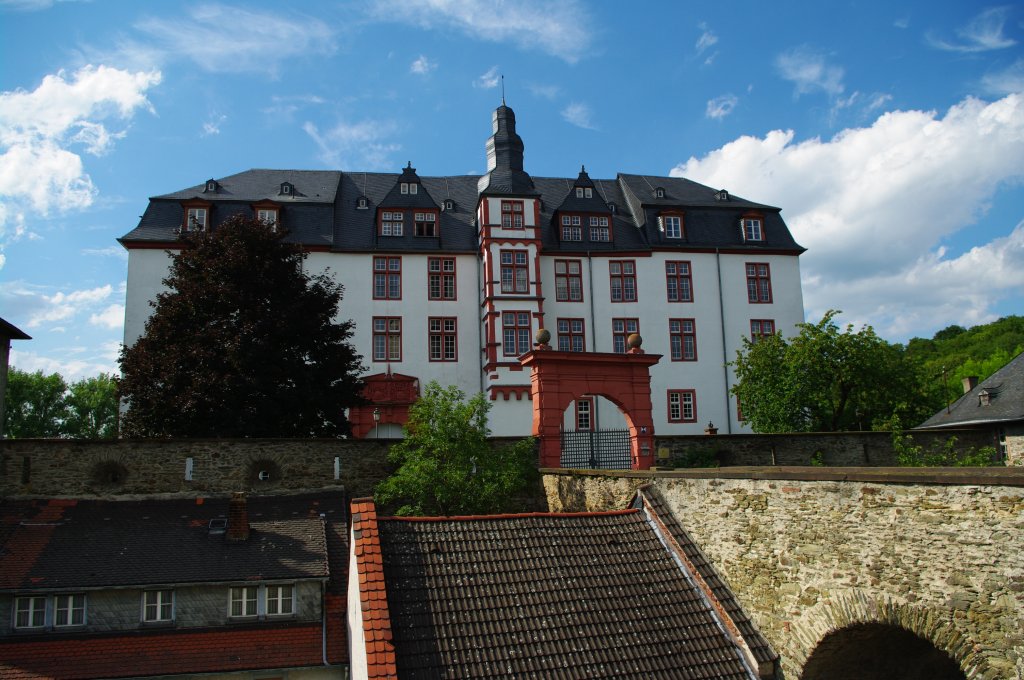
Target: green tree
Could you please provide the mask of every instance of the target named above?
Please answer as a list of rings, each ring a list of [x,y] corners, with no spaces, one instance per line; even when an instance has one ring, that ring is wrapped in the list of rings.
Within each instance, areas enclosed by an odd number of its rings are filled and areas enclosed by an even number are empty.
[[[739,398],[745,418],[757,432],[782,432],[859,430],[882,426],[894,412],[909,420],[926,417],[929,408],[923,405],[916,366],[904,357],[902,348],[878,337],[869,325],[855,331],[850,324],[842,332],[832,319],[840,312],[830,309],[819,322],[798,324],[799,334],[788,341],[779,334],[753,342],[746,339],[734,363],[738,383],[731,390]]]
[[[496,450],[488,440],[487,414],[492,404],[480,393],[467,401],[464,393],[453,385],[443,389],[435,380],[426,386],[423,396],[410,408],[405,439],[391,448],[388,459],[397,466],[396,471],[376,487],[376,501],[384,505],[397,505],[397,515],[449,515],[493,513],[507,509],[514,495],[526,489],[538,473],[534,442],[530,438]]]
[[[48,438],[61,436],[62,427],[68,413],[68,407],[66,399],[67,384],[59,374],[44,375],[42,371],[31,373],[12,367],[8,374],[4,436],[11,438]]]
[[[61,432],[70,438],[91,439],[116,438],[117,434],[118,408],[119,410],[117,381],[114,377],[103,372],[98,376],[84,379],[71,384],[66,399],[68,413]]]
[[[344,409],[359,403],[361,360],[351,345],[352,321],[335,322],[344,289],[325,274],[311,275],[303,270],[304,252],[282,240],[283,233],[257,220],[234,217],[210,231],[183,235],[183,249],[173,256],[169,276],[163,281],[169,290],[158,295],[141,339],[121,351],[121,392],[129,407],[121,425],[124,436],[244,437],[337,436],[350,432]]]

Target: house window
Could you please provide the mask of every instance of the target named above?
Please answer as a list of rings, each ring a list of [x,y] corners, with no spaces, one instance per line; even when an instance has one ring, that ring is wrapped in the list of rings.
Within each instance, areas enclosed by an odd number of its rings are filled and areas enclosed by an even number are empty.
[[[668,302],[693,302],[693,294],[690,261],[670,261],[665,264],[666,274],[667,296]]]
[[[205,208],[187,208],[185,231],[202,231],[206,229],[208,210]]]
[[[609,264],[610,285],[612,302],[637,302],[636,278],[635,273],[635,262],[631,260],[618,261],[613,259]]]
[[[579,216],[563,215],[561,219],[562,223],[562,228],[561,232],[563,241],[582,241],[582,230]]]
[[[404,231],[404,213],[401,211],[382,211],[381,216],[381,221],[380,236],[402,236]]]
[[[429,212],[420,213],[420,212],[414,213],[415,229],[415,236],[422,237],[437,237],[436,222],[436,214]]]
[[[86,598],[85,594],[67,594],[54,596],[54,626],[59,627],[80,626],[85,624],[85,618]]]
[[[695,325],[694,319],[669,319],[670,339],[670,353],[672,361],[697,361]]]
[[[400,193],[404,195],[406,194],[415,195],[418,193],[418,184],[414,183],[402,182],[400,185]]]
[[[258,615],[257,605],[258,587],[254,586],[246,586],[244,587],[234,587],[230,588],[230,594],[229,617],[254,617]]]
[[[368,204],[368,199],[365,197],[358,197],[356,207],[359,210],[363,210],[368,209],[369,205]]]
[[[592,431],[594,428],[593,414],[594,410],[594,402],[592,397],[581,397],[576,399],[575,404],[575,413],[576,429],[580,431]]]
[[[755,343],[764,337],[774,335],[775,331],[775,324],[774,320],[768,319],[750,319],[750,328],[751,342]]]
[[[501,203],[502,226],[508,228],[523,228],[524,224],[523,213],[523,201],[519,200],[503,200]]]
[[[401,361],[402,354],[401,341],[401,328],[402,322],[401,317],[373,317],[373,361]]]
[[[46,604],[47,598],[40,596],[29,596],[25,597],[17,597],[15,605],[15,620],[14,627],[18,629],[39,628],[44,627],[45,623]]]
[[[668,420],[671,422],[696,422],[695,390],[689,389],[684,390],[668,390]]]
[[[557,342],[559,351],[568,352],[585,352],[584,320],[581,318],[559,318],[557,321]]]
[[[152,590],[143,592],[143,621],[148,623],[163,622],[167,622],[173,619],[173,590]]]
[[[666,238],[675,239],[680,239],[682,236],[682,220],[680,216],[676,215],[666,215],[661,217],[664,233]]]
[[[428,322],[429,334],[428,341],[430,361],[457,361],[457,330],[456,317],[429,317]]]
[[[280,194],[287,195],[291,195],[293,192],[293,185],[287,182],[285,182],[280,185]]]
[[[762,241],[763,239],[762,223],[760,218],[742,218],[743,238],[746,241]]]
[[[528,254],[526,250],[504,250],[500,252],[501,272],[501,289],[503,293],[527,293],[529,281],[527,264]]]
[[[503,356],[519,356],[530,350],[530,312],[518,311],[511,311],[502,313],[503,339]]]
[[[769,264],[765,263],[746,263],[746,269],[748,300],[751,303],[772,303],[772,298],[771,285]]]
[[[583,302],[582,286],[581,260],[555,260],[555,279],[556,301]]]
[[[266,588],[266,614],[269,616],[279,616],[290,615],[294,613],[293,585],[268,585]]]
[[[592,198],[592,188],[584,187],[576,187],[575,192],[577,198]]]
[[[257,209],[257,220],[268,226],[274,227],[276,229],[278,218],[278,211],[275,209]]]
[[[595,242],[606,242],[610,241],[610,233],[608,217],[602,216],[600,217],[591,217],[589,221],[590,225],[589,236],[590,241]]]
[[[655,197],[660,199],[665,197],[665,193],[663,188],[659,187],[655,189]]]
[[[374,286],[373,299],[401,299],[401,257],[373,257],[374,267]]]
[[[638,319],[634,318],[612,318],[613,334],[613,352],[618,353],[625,353],[627,348],[627,341],[630,334],[639,333]]]
[[[456,300],[456,280],[455,257],[429,257],[428,262],[428,299],[433,300]]]

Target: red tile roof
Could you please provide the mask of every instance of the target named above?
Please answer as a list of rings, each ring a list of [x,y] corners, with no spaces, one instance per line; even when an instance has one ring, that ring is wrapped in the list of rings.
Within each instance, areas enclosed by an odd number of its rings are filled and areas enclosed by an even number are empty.
[[[371,498],[362,498],[351,501],[351,522],[359,583],[360,601],[366,645],[368,678],[397,678],[397,666],[385,585],[383,564],[375,506]]]

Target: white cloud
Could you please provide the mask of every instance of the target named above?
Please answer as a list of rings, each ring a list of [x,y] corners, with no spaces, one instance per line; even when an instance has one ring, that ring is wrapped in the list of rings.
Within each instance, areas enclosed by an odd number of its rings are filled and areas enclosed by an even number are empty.
[[[697,26],[702,32],[695,46],[697,56],[699,56],[712,47],[718,42],[718,37],[703,21]],[[712,63],[717,53],[712,53],[704,60],[706,65]]]
[[[437,68],[436,62],[432,62],[424,55],[420,55],[410,66],[410,72],[419,75],[426,75]]]
[[[593,130],[597,129],[591,119],[592,113],[588,105],[579,102],[575,102],[570,104],[561,112],[562,118],[571,124],[584,129]]]
[[[112,287],[108,284],[103,286],[91,289],[76,290],[69,293],[59,292],[52,295],[39,294],[35,309],[30,314],[29,319],[25,325],[29,328],[36,328],[47,322],[61,321],[73,318],[79,313],[107,300],[113,291]]]
[[[144,64],[153,59],[165,59],[182,56],[191,59],[202,69],[212,72],[265,72],[275,76],[281,61],[292,57],[331,54],[334,50],[334,33],[324,21],[292,11],[278,12],[254,10],[243,7],[218,4],[206,4],[193,7],[187,17],[147,18],[135,24],[135,28],[150,35],[147,44],[126,43],[118,49],[123,53],[135,53]],[[145,54],[154,50],[157,54]]]
[[[998,95],[1002,95],[1017,92],[1024,92],[1024,58],[1019,58],[1011,65],[1003,70],[985,75],[982,80],[982,85],[987,92]]]
[[[721,119],[729,115],[738,103],[738,98],[731,94],[727,94],[715,98],[707,102],[706,111],[706,117],[714,119]]]
[[[775,130],[762,137],[742,137],[700,158],[691,158],[671,172],[716,187],[724,187],[758,200],[782,206],[787,222],[797,241],[809,250],[801,259],[807,315],[814,320],[829,308],[841,308],[858,323],[871,322],[884,334],[901,334],[911,327],[912,319],[936,328],[971,317],[984,318],[1000,296],[1020,294],[1024,257],[1024,227],[1018,224],[1010,234],[951,259],[941,247],[947,238],[973,224],[1001,185],[1024,180],[1024,95],[1011,95],[990,103],[968,98],[944,112],[896,111],[883,114],[869,127],[844,130],[829,140],[813,139],[794,144],[794,132]]]
[[[111,352],[107,346],[103,347],[101,352],[94,356],[69,360],[66,352],[61,352],[62,359],[56,359],[28,351],[22,351],[18,349],[19,344],[15,344],[11,350],[10,365],[16,367],[20,370],[31,372],[40,371],[47,374],[58,373],[68,382],[73,382],[103,373],[116,375],[120,373],[117,361],[117,351]]]
[[[956,30],[960,42],[950,42],[938,37],[933,33],[928,33],[928,41],[932,46],[942,50],[966,53],[972,53],[1002,49],[1014,46],[1016,41],[1003,35],[1003,29],[1009,11],[1009,7],[993,7],[985,10],[976,16],[965,26]]]
[[[490,89],[496,88],[500,82],[499,66],[493,66],[473,81],[473,88]]]
[[[806,46],[791,49],[777,56],[775,64],[781,77],[796,84],[796,96],[820,90],[831,96],[837,96],[845,90],[843,84],[844,70],[840,67],[828,64],[824,55]]]
[[[81,254],[89,256],[111,257],[126,261],[128,260],[128,254],[126,249],[120,246],[109,246],[109,247],[97,249],[90,248],[82,249]]]
[[[592,12],[578,0],[523,0],[514,3],[483,0],[377,0],[371,5],[370,14],[379,21],[400,21],[428,29],[457,29],[473,38],[502,43],[510,42],[526,49],[539,49],[573,64],[590,51],[593,38],[589,18]]]
[[[554,100],[560,93],[560,88],[556,85],[527,84],[527,88],[533,95],[550,100]]]
[[[220,134],[220,126],[227,120],[227,116],[222,114],[213,114],[203,123],[202,136],[204,137],[216,135]]]
[[[318,145],[320,159],[327,165],[337,168],[343,168],[348,164],[365,167],[369,169],[386,169],[394,166],[389,155],[402,148],[399,144],[387,142],[387,138],[395,133],[396,127],[392,122],[367,120],[356,123],[339,122],[333,129],[322,132],[311,122],[306,122],[302,127]]]
[[[89,323],[95,325],[111,329],[123,329],[125,310],[124,305],[118,304],[111,304],[105,309],[90,316]]]

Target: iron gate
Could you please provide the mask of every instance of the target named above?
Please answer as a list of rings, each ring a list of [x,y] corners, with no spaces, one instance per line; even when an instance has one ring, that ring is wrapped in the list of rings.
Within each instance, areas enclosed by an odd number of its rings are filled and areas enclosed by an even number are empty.
[[[561,454],[560,463],[562,468],[623,470],[632,468],[632,445],[629,430],[623,429],[587,431],[562,429],[561,434]]]

